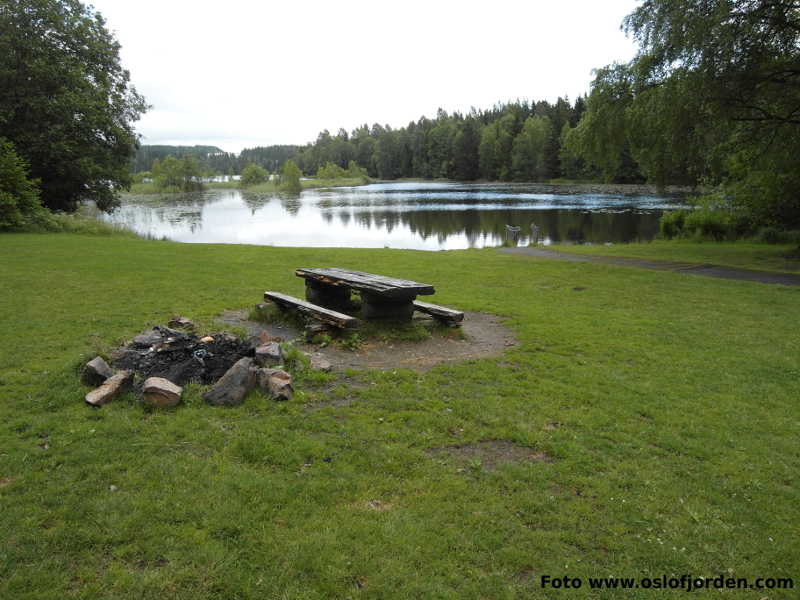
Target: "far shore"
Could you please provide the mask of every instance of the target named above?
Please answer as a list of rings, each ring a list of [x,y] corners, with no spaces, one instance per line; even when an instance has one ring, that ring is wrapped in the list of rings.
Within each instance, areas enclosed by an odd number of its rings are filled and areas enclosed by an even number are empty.
[[[458,185],[465,184],[508,186],[536,186],[542,193],[573,194],[659,195],[680,196],[686,197],[701,193],[702,189],[696,187],[677,185],[658,186],[654,184],[641,184],[565,181],[555,180],[544,182],[513,182],[480,180],[472,181],[460,181],[441,179],[424,179],[364,180],[357,178],[347,178],[331,180],[322,180],[314,178],[301,179],[302,189],[315,189],[339,187],[354,187],[377,183],[383,184],[400,183],[446,183]],[[237,180],[204,183],[203,190],[228,189],[237,189],[242,191],[260,193],[282,191],[279,185],[272,181],[250,186],[242,186]],[[139,195],[159,195],[185,192],[173,190],[159,190],[151,183],[134,183],[128,193]]]

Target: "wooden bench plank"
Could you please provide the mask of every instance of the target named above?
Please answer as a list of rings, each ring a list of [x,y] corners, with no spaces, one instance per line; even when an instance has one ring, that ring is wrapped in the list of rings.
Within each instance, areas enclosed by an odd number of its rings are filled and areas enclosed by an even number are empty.
[[[432,285],[362,272],[336,268],[301,268],[294,271],[297,276],[316,281],[320,283],[335,286],[345,286],[356,290],[374,293],[387,298],[398,298],[407,297],[411,298],[417,295],[434,295],[434,289]]]
[[[460,311],[437,305],[418,301],[413,301],[414,310],[432,315],[432,316],[445,322],[454,324],[463,321],[464,317],[464,313]]]
[[[300,312],[321,321],[335,326],[341,328],[353,328],[358,326],[359,320],[354,317],[319,306],[298,298],[277,292],[267,291],[264,294],[264,298],[273,302],[282,307],[294,307]]]

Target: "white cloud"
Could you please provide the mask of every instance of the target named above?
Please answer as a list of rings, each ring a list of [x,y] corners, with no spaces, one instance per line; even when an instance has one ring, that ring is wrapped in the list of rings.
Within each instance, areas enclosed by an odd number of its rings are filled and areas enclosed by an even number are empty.
[[[121,42],[123,65],[131,71],[133,83],[154,107],[137,125],[147,143],[212,143],[234,152],[245,146],[309,142],[322,130],[354,129],[358,124],[379,122],[401,127],[423,115],[433,116],[438,106],[450,111],[489,107],[496,102],[519,98],[555,100],[560,94],[573,98],[588,91],[592,68],[633,57],[633,45],[619,30],[621,19],[635,8],[636,0],[562,0],[558,2],[496,0],[492,2],[448,1],[363,2],[359,1],[258,2],[233,0],[224,3],[203,1],[97,0],[93,3]]]

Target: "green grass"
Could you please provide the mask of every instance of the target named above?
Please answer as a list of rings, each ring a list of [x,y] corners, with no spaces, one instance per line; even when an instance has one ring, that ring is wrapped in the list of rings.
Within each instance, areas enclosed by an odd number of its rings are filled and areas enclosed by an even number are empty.
[[[776,245],[761,243],[740,241],[734,242],[701,242],[678,240],[657,240],[649,243],[616,244],[611,246],[593,245],[555,245],[548,248],[561,252],[591,255],[629,257],[685,262],[704,263],[778,272],[800,272],[800,257],[796,252],[796,247],[789,245]]]
[[[637,598],[684,598],[685,592],[636,590],[625,593],[540,589],[541,575],[659,577],[663,574],[753,577],[799,577],[800,357],[800,289],[591,264],[536,261],[491,250],[446,252],[279,248],[158,242],[113,236],[8,234],[0,238],[0,517],[0,599],[101,598]],[[434,368],[430,371],[350,372],[345,380],[301,379],[291,402],[275,403],[254,393],[240,409],[206,407],[195,385],[177,409],[146,411],[130,397],[97,410],[86,407],[75,370],[82,361],[177,313],[210,323],[223,309],[253,306],[266,288],[302,295],[294,266],[334,265],[434,283],[437,304],[503,315],[521,343],[501,356]],[[462,463],[430,449],[501,438],[549,455],[553,462],[508,463],[491,472],[478,460]],[[794,592],[726,591],[696,597],[791,599]]]

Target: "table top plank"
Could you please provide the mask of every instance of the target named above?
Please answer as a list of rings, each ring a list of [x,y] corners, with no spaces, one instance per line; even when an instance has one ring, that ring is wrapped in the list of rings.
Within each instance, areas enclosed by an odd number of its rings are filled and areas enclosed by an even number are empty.
[[[365,291],[388,297],[396,297],[420,295],[434,295],[434,289],[432,285],[368,273],[337,268],[301,268],[294,271],[297,276],[336,286],[346,286],[361,291]]]

